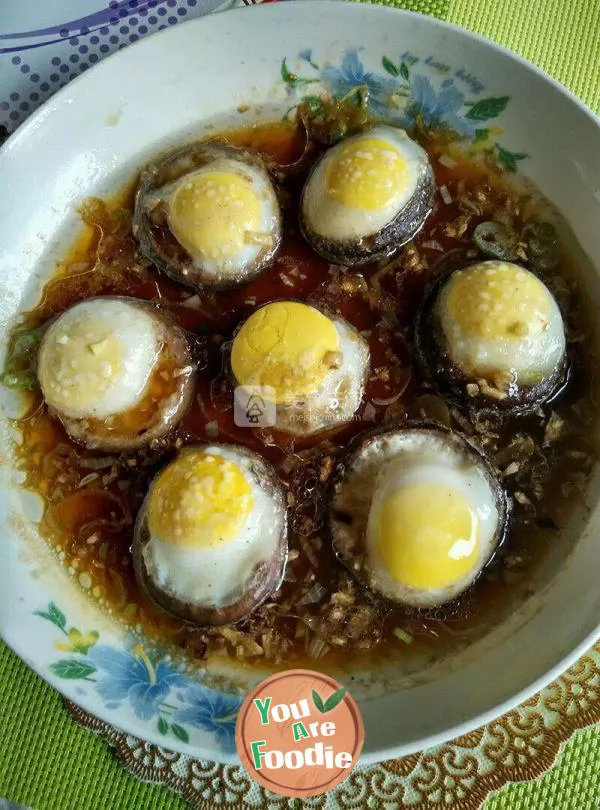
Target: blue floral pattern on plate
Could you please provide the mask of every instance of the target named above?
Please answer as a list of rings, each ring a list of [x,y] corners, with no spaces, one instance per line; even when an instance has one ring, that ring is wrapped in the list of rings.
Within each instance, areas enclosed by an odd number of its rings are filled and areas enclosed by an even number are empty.
[[[462,92],[457,88],[452,80],[445,80],[442,84],[440,89],[437,93],[429,78],[422,74],[414,74],[410,80],[410,102],[401,118],[403,125],[408,127],[415,126],[420,116],[428,129],[435,129],[444,126],[463,136],[472,138],[477,128],[476,123],[465,117],[463,113],[465,102],[465,98]]]
[[[303,98],[309,98],[313,109],[318,110],[320,103],[319,86],[336,99],[349,98],[360,89],[367,100],[368,110],[373,116],[410,130],[420,129],[444,134],[450,145],[449,150],[467,148],[470,156],[486,155],[492,157],[507,172],[517,172],[519,162],[528,157],[525,153],[512,151],[500,144],[497,139],[504,131],[493,122],[506,108],[510,100],[509,96],[486,97],[475,100],[469,99],[458,85],[455,76],[441,76],[437,87],[434,78],[413,69],[419,60],[413,57],[411,66],[403,59],[396,61],[385,55],[381,58],[382,72],[366,69],[356,48],[344,51],[339,67],[331,64],[318,65],[311,49],[299,51],[298,58],[315,75],[299,75],[290,69],[287,58],[282,61],[281,76],[291,94],[300,91]],[[295,105],[289,109],[286,118],[295,110]],[[478,93],[483,87],[475,82]]]
[[[222,692],[199,683],[186,674],[183,666],[157,651],[150,649],[142,643],[132,643],[125,650],[98,643],[99,633],[95,631],[85,634],[67,624],[67,617],[56,604],[50,603],[47,609],[35,614],[52,623],[67,639],[56,642],[55,647],[60,653],[68,653],[69,657],[50,664],[49,670],[59,678],[91,683],[107,709],[114,710],[127,705],[138,718],[146,722],[155,721],[158,732],[163,735],[171,734],[182,742],[189,742],[190,735],[186,725],[212,734],[217,745],[224,751],[231,753],[235,751],[235,727],[237,715],[243,700],[240,696]]]
[[[363,86],[368,90],[369,106],[371,112],[378,117],[389,117],[393,97],[400,89],[398,82],[394,79],[371,72],[365,70],[356,50],[350,50],[345,52],[340,68],[329,66],[322,69],[320,73],[320,81],[329,92],[337,98],[342,98],[355,89]]]
[[[115,649],[102,644],[93,648],[88,654],[88,660],[95,665],[100,676],[97,680],[96,688],[108,708],[118,708],[123,701],[128,701],[134,712],[140,719],[149,720],[157,713],[161,704],[168,696],[172,687],[185,685],[185,679],[180,672],[174,670],[171,664],[165,661],[153,660],[140,644],[130,652]]]
[[[233,752],[235,748],[235,729],[237,714],[243,701],[241,697],[220,692],[197,683],[190,684],[180,697],[185,705],[174,713],[173,718],[178,722],[196,727],[205,731],[213,732],[216,740],[222,750]]]

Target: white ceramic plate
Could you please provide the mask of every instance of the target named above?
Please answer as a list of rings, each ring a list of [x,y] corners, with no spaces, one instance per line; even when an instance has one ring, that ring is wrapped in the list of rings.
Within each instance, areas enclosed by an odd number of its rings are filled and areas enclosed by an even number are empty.
[[[0,156],[0,315],[4,334],[18,310],[30,305],[79,226],[74,208],[82,198],[115,190],[153,151],[202,133],[204,125],[248,121],[236,108],[248,104],[265,118],[281,116],[305,92],[315,93],[319,83],[284,82],[281,63],[302,79],[317,80],[338,94],[367,82],[374,111],[409,123],[417,110],[433,125],[450,125],[472,141],[476,129],[490,128],[490,144],[508,169],[520,169],[558,206],[588,257],[600,258],[600,126],[592,114],[558,85],[519,58],[475,36],[426,17],[371,6],[310,1],[229,12],[181,25],[145,40],[108,59],[58,93],[9,139]],[[234,716],[241,697],[204,686],[201,673],[189,673],[141,639],[129,637],[87,597],[74,576],[68,577],[35,534],[36,501],[22,492],[10,462],[11,443],[17,434],[6,417],[0,425],[4,463],[0,485],[1,552],[0,581],[0,628],[3,638],[25,661],[67,697],[117,727],[146,740],[217,761],[234,761]],[[590,511],[575,524],[536,574],[535,596],[497,629],[457,657],[384,688],[376,672],[352,681],[353,692],[360,700],[366,727],[365,762],[403,755],[463,733],[500,714],[552,679],[600,635],[598,486],[590,489]],[[600,266],[588,269],[589,295],[598,300]],[[248,679],[231,665],[227,677],[243,691]],[[408,91],[410,103],[402,109],[394,100],[398,88]],[[16,406],[3,391],[6,412]]]

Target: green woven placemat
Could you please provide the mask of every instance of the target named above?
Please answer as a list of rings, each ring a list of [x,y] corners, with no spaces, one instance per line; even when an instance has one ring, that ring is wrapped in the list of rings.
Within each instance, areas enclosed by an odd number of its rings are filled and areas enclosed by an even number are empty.
[[[76,725],[64,711],[60,697],[31,672],[4,646],[0,644],[0,796],[40,810],[98,810],[103,807],[118,810],[184,810],[186,804],[165,788],[143,784],[120,767],[103,741]],[[430,14],[476,31],[497,41],[533,61],[566,85],[596,111],[600,112],[600,0],[379,0],[383,4]],[[600,729],[596,727],[578,734],[568,743],[557,765],[538,781],[508,787],[489,799],[484,810],[598,810],[600,806]]]
[[[600,112],[600,0],[361,0],[432,15],[481,34],[516,52],[540,67],[574,92],[596,112]]]
[[[596,112],[600,112],[600,0],[452,0],[444,4],[448,9],[445,19],[488,37],[518,53],[539,66],[569,88]]]

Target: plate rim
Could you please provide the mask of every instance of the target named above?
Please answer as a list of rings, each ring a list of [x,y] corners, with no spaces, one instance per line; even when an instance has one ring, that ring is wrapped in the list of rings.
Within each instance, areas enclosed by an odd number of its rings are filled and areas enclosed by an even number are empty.
[[[325,7],[337,10],[342,16],[352,13],[384,17],[391,15],[412,19],[441,30],[457,33],[469,41],[475,41],[516,62],[536,75],[566,97],[600,129],[600,116],[570,90],[540,68],[515,52],[479,34],[452,23],[415,12],[366,3],[344,2],[337,0],[304,0],[293,4],[257,4],[250,9],[246,7],[214,12],[202,17],[186,20],[183,25],[210,26],[215,14],[239,15],[251,13],[277,17],[280,8],[294,9],[293,14],[316,15]],[[470,732],[500,716],[531,697],[575,663],[600,637],[600,617],[597,627],[556,663],[513,696],[471,719],[420,739],[417,746],[409,744],[388,747],[362,756],[359,762],[364,765],[404,756],[442,743]],[[96,82],[110,63],[132,48],[151,49],[154,38],[160,35],[165,42],[169,36],[176,38],[183,23],[151,34],[124,49],[108,56],[61,88],[32,113],[7,139],[0,149],[0,163],[11,159],[12,152],[20,147],[50,114],[60,115],[61,104],[71,94],[85,88],[91,74]],[[61,689],[65,684],[29,656],[25,644],[21,650],[4,636],[0,629],[0,634],[7,645],[26,665],[67,699],[74,700]],[[164,748],[192,755],[193,746],[169,739],[168,744],[148,727],[143,738]],[[238,754],[221,751],[215,761],[230,764],[239,764]],[[107,722],[126,733],[130,732],[111,718]],[[102,714],[86,706],[87,710],[103,720]],[[84,708],[86,702],[73,700]]]

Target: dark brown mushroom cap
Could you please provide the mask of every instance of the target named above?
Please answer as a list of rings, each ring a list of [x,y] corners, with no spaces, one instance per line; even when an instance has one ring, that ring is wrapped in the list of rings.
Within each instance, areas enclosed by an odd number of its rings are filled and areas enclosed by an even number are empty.
[[[358,436],[350,445],[347,451],[338,461],[332,477],[331,502],[328,527],[334,550],[341,563],[347,567],[362,585],[377,592],[372,575],[368,568],[365,544],[368,515],[373,496],[377,474],[386,460],[384,446],[388,439],[403,434],[408,437],[412,434],[426,432],[441,439],[471,462],[481,472],[492,492],[498,515],[498,523],[492,545],[492,552],[481,568],[482,571],[490,562],[504,542],[508,531],[511,511],[511,504],[498,473],[484,454],[471,440],[450,428],[431,422],[411,421],[398,425],[379,427]],[[427,604],[420,598],[405,603],[417,607],[433,607],[451,600],[472,585],[471,583],[442,601]],[[365,457],[379,445],[381,449],[365,464]],[[386,459],[390,460],[395,456],[391,455]]]
[[[389,223],[376,233],[357,239],[334,240],[320,235],[317,230],[318,225],[311,223],[306,211],[307,188],[320,164],[327,156],[326,151],[312,167],[303,189],[299,210],[301,232],[306,240],[316,252],[330,262],[350,266],[358,265],[382,259],[398,249],[416,235],[432,211],[436,185],[433,171],[428,161],[422,165],[415,191],[411,198]]]
[[[152,580],[145,562],[143,552],[150,539],[148,524],[148,496],[144,502],[136,519],[132,549],[135,576],[145,594],[164,611],[170,615],[194,624],[204,626],[217,626],[236,623],[245,618],[269,597],[280,586],[284,573],[288,553],[286,500],[282,485],[275,471],[269,463],[256,453],[236,445],[234,450],[252,460],[251,471],[261,489],[273,499],[274,520],[280,519],[281,523],[275,550],[271,557],[255,566],[245,583],[243,592],[232,592],[230,603],[224,607],[216,607],[204,604],[187,602],[162,588]],[[223,569],[220,574],[227,578],[227,571]],[[223,444],[225,448],[234,446]]]
[[[279,247],[282,236],[281,215],[275,192],[263,162],[258,155],[245,149],[216,140],[188,145],[164,158],[148,164],[141,173],[136,195],[133,222],[133,232],[139,242],[141,253],[164,273],[173,279],[200,292],[206,289],[226,289],[248,283],[260,275],[272,261]],[[169,229],[165,204],[161,200],[161,192],[165,192],[168,186],[185,176],[208,165],[218,158],[229,159],[250,167],[262,176],[266,187],[272,191],[274,208],[279,216],[272,246],[263,246],[252,265],[242,273],[223,275],[214,274],[196,265],[190,255]]]
[[[414,335],[415,359],[424,377],[431,382],[440,394],[460,406],[466,406],[473,409],[490,411],[508,416],[523,415],[558,397],[568,383],[570,372],[570,363],[566,352],[551,374],[537,383],[529,386],[512,382],[506,388],[498,389],[493,381],[487,380],[488,386],[480,384],[482,377],[475,377],[451,359],[446,340],[435,312],[435,306],[440,292],[452,273],[448,273],[433,283],[426,293],[415,318]]]
[[[148,384],[146,394],[138,404],[126,412],[107,419],[69,417],[50,407],[50,412],[59,419],[73,440],[90,449],[108,452],[132,452],[165,435],[179,423],[190,406],[194,391],[194,371],[192,355],[186,335],[171,314],[146,301],[122,296],[108,296],[98,300],[117,300],[144,310],[156,320],[162,344],[160,354]],[[151,391],[154,382],[161,394],[153,395]],[[162,380],[161,374],[169,375],[169,380]]]

